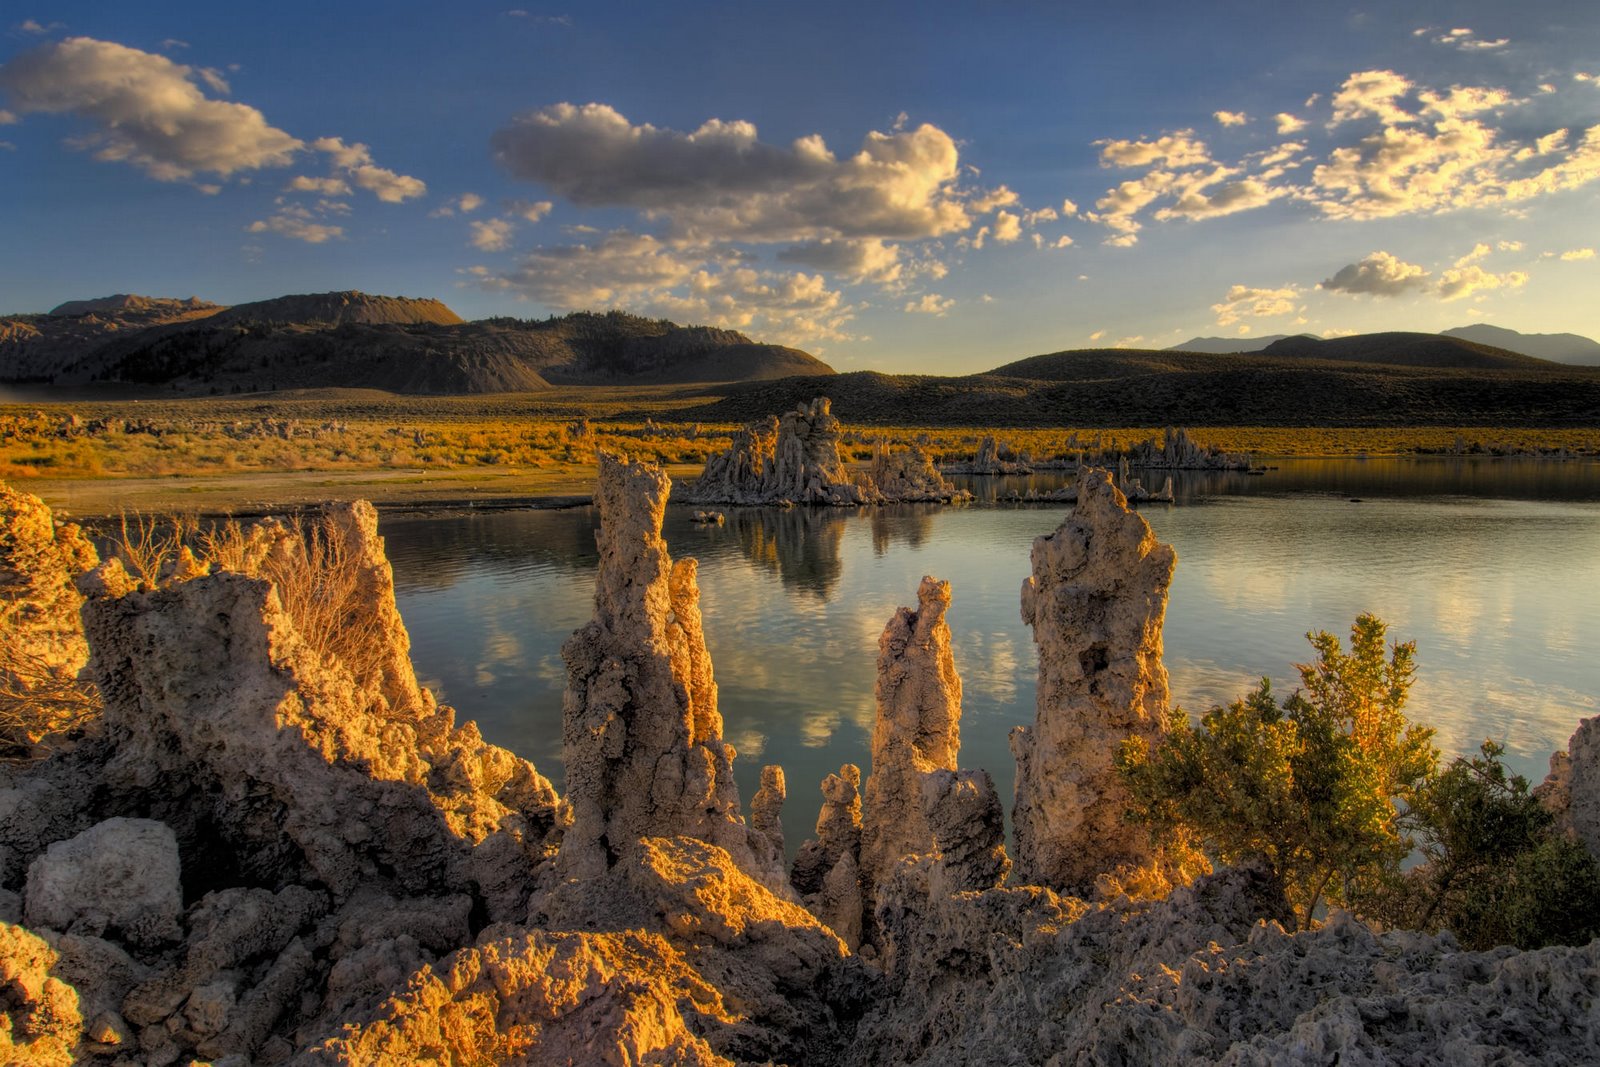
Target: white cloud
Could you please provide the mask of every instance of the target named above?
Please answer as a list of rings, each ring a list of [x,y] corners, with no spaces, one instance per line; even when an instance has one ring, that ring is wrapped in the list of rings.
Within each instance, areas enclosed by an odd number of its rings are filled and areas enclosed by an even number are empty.
[[[1246,125],[1249,121],[1249,116],[1242,112],[1231,112],[1223,110],[1219,110],[1213,113],[1214,118],[1221,126],[1228,127]]]
[[[471,213],[484,204],[483,198],[477,194],[468,192],[458,197],[455,205],[461,213]]]
[[[1457,267],[1441,272],[1438,293],[1444,301],[1458,300],[1478,292],[1503,288],[1519,288],[1527,282],[1528,274],[1517,270],[1498,275],[1486,271],[1475,264],[1462,267]]]
[[[1074,242],[1072,237],[1068,235],[1059,236],[1052,247],[1058,249],[1062,249],[1071,246]]]
[[[381,202],[398,203],[426,195],[426,184],[420,180],[375,165],[369,147],[361,143],[347,143],[337,137],[324,137],[312,142],[312,147],[327,154],[335,168],[357,187],[373,193]]]
[[[853,281],[871,281],[881,284],[890,284],[900,281],[904,272],[900,247],[875,239],[851,240],[828,238],[789,246],[779,251],[776,258],[780,261],[844,276]]]
[[[185,50],[190,47],[189,43],[183,40],[175,38],[167,38],[162,40],[161,47],[168,50]]]
[[[551,201],[537,201],[511,200],[507,206],[509,211],[528,222],[537,223],[550,214],[554,206]]]
[[[1120,338],[1113,343],[1113,348],[1131,348],[1145,340],[1144,335],[1133,335]]]
[[[1593,259],[1596,255],[1596,251],[1594,248],[1584,247],[1563,252],[1559,254],[1559,259],[1565,261],[1577,261]]]
[[[11,111],[4,109],[0,109],[0,125],[10,125],[15,124],[19,121],[17,116]]]
[[[923,295],[920,300],[910,301],[905,304],[903,309],[905,313],[925,314],[943,318],[955,304],[955,300],[932,293]]]
[[[286,187],[287,192],[311,192],[326,196],[341,196],[350,194],[350,186],[342,179],[330,177],[322,178],[296,175]]]
[[[1079,210],[1077,205],[1072,199],[1063,199],[1061,207],[1061,213],[1064,218],[1071,218],[1077,215]]]
[[[1290,113],[1280,112],[1274,116],[1277,133],[1281,135],[1287,135],[1295,133],[1305,128],[1307,124],[1306,121]]]
[[[1422,266],[1405,262],[1385,251],[1376,251],[1357,263],[1346,265],[1329,278],[1319,283],[1318,288],[1328,291],[1389,297],[1428,288],[1428,273]]]
[[[1016,214],[1003,210],[998,212],[995,218],[993,236],[996,241],[1002,243],[1010,243],[1018,240],[1021,235],[1021,218]]]
[[[1500,49],[1510,44],[1509,38],[1488,39],[1480,38],[1469,28],[1453,28],[1432,39],[1435,43],[1455,48],[1462,51],[1473,52]]]
[[[247,228],[247,232],[255,233],[272,232],[282,236],[312,244],[320,244],[332,239],[342,238],[344,231],[340,226],[316,222],[308,210],[291,205],[281,209],[268,219],[255,221]]]
[[[1179,168],[1201,165],[1211,162],[1205,143],[1195,138],[1193,130],[1180,130],[1152,141],[1104,140],[1093,142],[1101,147],[1101,166],[1140,167],[1159,163],[1170,168]]]
[[[186,180],[201,172],[226,177],[242,171],[287,165],[304,143],[267,123],[261,112],[247,105],[208,98],[196,82],[213,73],[174,63],[168,58],[111,42],[79,37],[49,44],[18,56],[0,68],[0,82],[17,113],[73,114],[93,122],[95,130],[75,143],[94,150],[97,160],[127,162],[160,181]]]
[[[476,248],[486,251],[501,251],[510,247],[514,224],[508,219],[495,218],[484,220],[476,220],[470,223],[470,243]]]
[[[1043,221],[1058,221],[1060,216],[1056,209],[1047,206],[1036,210],[1025,211],[1022,217],[1024,225],[1034,226]]]
[[[1456,260],[1453,265],[1458,268],[1467,266],[1483,259],[1492,251],[1488,243],[1478,242],[1473,249]]]
[[[1502,240],[1497,242],[1497,249],[1500,251],[1521,251],[1524,247],[1524,243],[1519,240]]]
[[[1413,86],[1409,80],[1390,70],[1373,70],[1351,74],[1332,98],[1333,113],[1329,126],[1335,126],[1365,116],[1374,116],[1387,125],[1405,124],[1414,120],[1413,116],[1398,106],[1397,99],[1409,93]]]
[[[14,25],[15,30],[22,33],[34,35],[43,35],[62,27],[63,23],[53,22],[47,25],[41,23],[34,19],[30,18]]]
[[[1104,337],[1107,331],[1104,329],[1100,329],[1095,331],[1088,336],[1088,340],[1093,341],[1099,341]]]
[[[1265,318],[1285,316],[1294,313],[1300,290],[1294,286],[1272,289],[1234,285],[1229,289],[1222,302],[1212,306],[1218,326],[1230,326],[1245,318]]]
[[[956,187],[960,160],[955,142],[939,128],[925,124],[907,132],[869,133],[856,153],[839,159],[817,135],[803,137],[784,147],[763,143],[753,123],[712,119],[690,133],[632,123],[609,105],[557,104],[522,116],[492,136],[494,157],[515,177],[537,183],[581,206],[630,206],[667,225],[671,237],[683,240],[803,241],[831,237],[910,239],[941,236],[967,229],[972,222]]]
[[[1012,190],[1002,184],[995,189],[983,192],[972,198],[970,206],[975,214],[986,214],[999,208],[1013,206],[1018,202],[1018,195]]]
[[[1175,202],[1156,211],[1153,217],[1163,221],[1174,219],[1198,220],[1224,216],[1261,207],[1288,193],[1287,189],[1273,186],[1255,177],[1224,181],[1238,172],[1227,168],[1218,167],[1208,174],[1192,174],[1181,176],[1173,183],[1172,194]]]

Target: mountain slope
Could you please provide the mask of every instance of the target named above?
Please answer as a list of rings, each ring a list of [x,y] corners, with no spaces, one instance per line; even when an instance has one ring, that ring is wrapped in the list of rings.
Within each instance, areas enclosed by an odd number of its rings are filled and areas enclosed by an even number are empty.
[[[326,293],[290,295],[268,300],[231,306],[216,316],[216,322],[249,322],[340,325],[346,324],[393,325],[417,324],[458,325],[465,321],[438,299],[376,296],[356,291]]]
[[[1525,334],[1517,331],[1485,324],[1473,324],[1444,331],[1441,336],[1454,337],[1556,362],[1594,366],[1600,365],[1600,343],[1584,336],[1570,333],[1540,334]]]
[[[1269,345],[1292,335],[1275,334],[1256,337],[1227,338],[1211,336],[1197,336],[1177,345],[1169,346],[1168,351],[1184,351],[1221,354],[1234,353],[1244,353],[1260,351]]]
[[[1326,339],[1303,336],[1289,337],[1268,346],[1260,352],[1263,357],[1319,360],[1401,366],[1465,369],[1499,369],[1550,367],[1550,362],[1456,337],[1410,332],[1387,332]]]

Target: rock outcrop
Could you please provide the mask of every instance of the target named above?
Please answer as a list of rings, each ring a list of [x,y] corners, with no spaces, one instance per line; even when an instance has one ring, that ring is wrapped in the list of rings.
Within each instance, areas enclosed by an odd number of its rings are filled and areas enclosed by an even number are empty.
[[[1557,826],[1582,842],[1596,858],[1600,860],[1600,715],[1582,721],[1570,739],[1566,751],[1551,754],[1549,775],[1534,793],[1556,818]]]
[[[1032,460],[1025,454],[1020,455],[991,435],[986,435],[981,438],[978,450],[971,460],[959,461],[943,465],[945,473],[984,475],[1025,475],[1033,472]]]
[[[783,868],[757,859],[771,855],[765,833],[753,832],[744,822],[732,770],[733,748],[724,742],[711,661],[704,642],[694,559],[673,562],[659,533],[671,483],[658,468],[602,452],[596,498],[601,520],[594,617],[562,647],[569,680],[563,703],[563,731],[568,797],[574,817],[560,848],[561,869],[568,878],[595,879],[617,863],[630,842],[655,835],[695,837],[729,851],[741,868],[781,893],[787,891]]]
[[[1144,468],[1186,470],[1247,470],[1251,467],[1249,457],[1199,445],[1191,439],[1183,428],[1166,427],[1160,440],[1153,438],[1135,445],[1126,455],[1132,466]]]
[[[775,419],[769,417],[736,432],[728,451],[709,458],[702,476],[682,493],[686,501],[705,504],[765,505],[778,504],[853,506],[874,502],[875,494],[854,481],[840,451],[840,429],[827,398],[820,397]]]
[[[854,764],[844,764],[838,773],[826,775],[821,784],[823,802],[815,827],[815,837],[801,844],[791,871],[791,883],[809,910],[854,949],[861,944],[865,907],[860,875],[860,856],[862,832],[861,772]]]
[[[1158,542],[1147,523],[1134,512],[1103,470],[1088,470],[1079,477],[1075,507],[1054,533],[1034,540],[1031,575],[1021,587],[1022,618],[1033,630],[1039,661],[1035,725],[1013,729],[1010,745],[1018,762],[1014,814],[1017,880],[1083,895],[1092,893],[1099,876],[1146,865],[1154,859],[1145,831],[1124,821],[1128,798],[1112,762],[1123,740],[1137,735],[1156,742],[1162,731],[1168,701],[1167,676],[1162,661],[1162,624],[1176,557],[1171,547]]]
[[[935,503],[970,500],[971,494],[952,485],[939,472],[923,449],[915,444],[903,451],[894,452],[886,441],[880,440],[874,443],[873,458],[866,474],[877,497],[887,502],[912,502]]]

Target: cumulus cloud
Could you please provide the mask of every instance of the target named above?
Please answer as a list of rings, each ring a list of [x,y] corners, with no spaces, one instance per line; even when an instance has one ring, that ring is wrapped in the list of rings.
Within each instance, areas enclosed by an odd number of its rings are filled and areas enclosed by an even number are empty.
[[[1306,121],[1290,113],[1280,111],[1274,118],[1278,135],[1289,135],[1304,129],[1307,125]]]
[[[455,205],[458,210],[463,213],[472,213],[484,203],[482,196],[468,192],[457,198]]]
[[[1012,190],[1002,184],[996,189],[980,192],[971,201],[972,211],[977,214],[985,214],[1000,208],[1016,205],[1019,199],[1018,195]]]
[[[1204,164],[1210,161],[1208,149],[1203,142],[1195,138],[1194,131],[1185,129],[1166,135],[1152,141],[1120,140],[1104,140],[1093,142],[1101,148],[1101,166],[1140,167],[1159,163],[1169,168],[1179,168]]]
[[[905,313],[924,314],[943,318],[955,304],[955,300],[931,293],[923,295],[919,300],[909,301],[905,304],[903,309]]]
[[[854,240],[826,238],[820,240],[800,243],[780,250],[776,255],[779,261],[826,271],[856,281],[871,281],[886,284],[898,282],[904,271],[900,247],[875,239],[858,239]]]
[[[1230,326],[1245,318],[1265,318],[1285,316],[1294,313],[1300,290],[1294,286],[1272,289],[1233,285],[1221,302],[1212,306],[1218,326]]]
[[[350,194],[350,186],[343,179],[328,177],[295,176],[285,188],[290,192],[309,192],[327,196],[341,196]]]
[[[1385,251],[1376,251],[1358,262],[1344,266],[1331,277],[1319,283],[1318,288],[1328,291],[1388,297],[1396,296],[1408,291],[1422,290],[1428,287],[1428,272],[1422,266],[1405,262]]]
[[[1589,247],[1585,247],[1561,252],[1558,259],[1565,261],[1576,261],[1593,259],[1596,255],[1596,250]]]
[[[1231,181],[1225,180],[1237,174],[1233,169],[1219,167],[1208,173],[1183,175],[1172,182],[1174,203],[1155,211],[1154,218],[1164,221],[1174,219],[1198,220],[1229,215],[1263,206],[1288,193],[1287,189],[1272,186],[1257,178],[1249,177]]]
[[[1504,274],[1493,274],[1474,264],[1462,267],[1455,267],[1441,272],[1438,293],[1444,301],[1458,300],[1482,291],[1504,288],[1520,288],[1528,281],[1528,275],[1520,271],[1511,271]]]
[[[1246,125],[1249,121],[1248,115],[1242,112],[1234,112],[1219,110],[1213,113],[1214,119],[1221,125],[1226,127]]]
[[[1410,92],[1413,86],[1412,82],[1395,72],[1387,70],[1373,70],[1354,73],[1349,76],[1332,98],[1333,112],[1329,125],[1334,126],[1367,116],[1375,117],[1387,125],[1405,124],[1414,120],[1414,116],[1397,105],[1396,101]]]
[[[360,143],[347,143],[337,137],[324,137],[313,141],[311,147],[326,154],[335,168],[357,187],[373,193],[381,202],[398,203],[425,195],[427,186],[422,181],[376,165],[367,145]]]
[[[506,219],[497,219],[477,220],[470,223],[470,243],[476,248],[486,251],[501,251],[510,247],[514,224]]]
[[[753,123],[712,119],[689,133],[631,122],[609,105],[561,103],[523,115],[491,137],[496,160],[516,178],[537,183],[580,206],[627,206],[665,222],[676,239],[730,239],[783,242],[834,237],[925,238],[958,232],[972,223],[956,189],[959,157],[955,142],[943,131],[927,123],[912,130],[868,133],[857,153],[840,159],[818,135],[805,136],[784,147],[761,142]]]
[[[552,202],[546,200],[536,201],[512,200],[506,205],[509,211],[526,221],[532,223],[537,223],[550,214],[554,206]]]
[[[341,226],[318,222],[312,212],[297,205],[284,205],[269,219],[255,221],[247,227],[247,232],[256,233],[272,232],[278,235],[312,244],[321,244],[327,241],[344,237],[344,230]]]
[[[304,142],[270,125],[259,110],[243,104],[209,98],[198,82],[207,81],[216,92],[216,73],[174,63],[166,57],[106,41],[77,37],[43,46],[12,59],[0,69],[0,83],[17,113],[71,114],[89,120],[96,129],[75,142],[94,151],[96,159],[130,163],[159,181],[179,181],[204,173],[226,177],[242,171],[287,165]]]
[[[1458,268],[1466,266],[1481,260],[1491,253],[1491,248],[1487,243],[1479,242],[1471,250],[1456,260],[1453,265]]]
[[[996,214],[994,225],[993,234],[995,241],[1002,243],[1009,243],[1018,240],[1021,235],[1021,219],[1019,215],[1002,210]]]

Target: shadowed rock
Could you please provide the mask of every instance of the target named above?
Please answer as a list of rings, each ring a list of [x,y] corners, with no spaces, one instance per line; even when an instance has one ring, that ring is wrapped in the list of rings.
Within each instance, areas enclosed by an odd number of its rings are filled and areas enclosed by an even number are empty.
[[[1551,754],[1549,776],[1535,789],[1535,795],[1555,816],[1557,826],[1583,843],[1595,858],[1600,861],[1600,715],[1582,721],[1570,739],[1566,750]]]
[[[562,870],[569,878],[596,878],[616,863],[631,841],[658,835],[694,837],[725,849],[740,867],[780,892],[787,892],[781,864],[771,864],[764,833],[756,844],[743,819],[732,769],[734,750],[723,741],[716,686],[702,632],[695,560],[673,562],[659,533],[671,482],[658,468],[602,452],[596,498],[601,517],[594,617],[562,646],[569,677],[562,710],[565,765],[573,822],[560,847]]]
[[[841,454],[839,421],[831,413],[829,399],[820,397],[776,419],[768,418],[735,433],[730,449],[709,459],[701,478],[685,490],[684,499],[697,503],[858,505],[871,502],[875,495],[855,483]]]
[[[1098,876],[1140,866],[1154,859],[1145,830],[1124,821],[1129,799],[1112,763],[1122,741],[1136,735],[1155,742],[1161,734],[1168,701],[1167,675],[1163,665],[1161,628],[1176,557],[1171,547],[1158,542],[1147,523],[1134,512],[1103,470],[1088,470],[1079,477],[1076,506],[1055,532],[1033,541],[1032,574],[1021,587],[1022,619],[1032,627],[1039,658],[1036,724],[1013,729],[1010,742],[1017,761],[1015,804],[1016,878],[1085,896],[1093,891]]]

